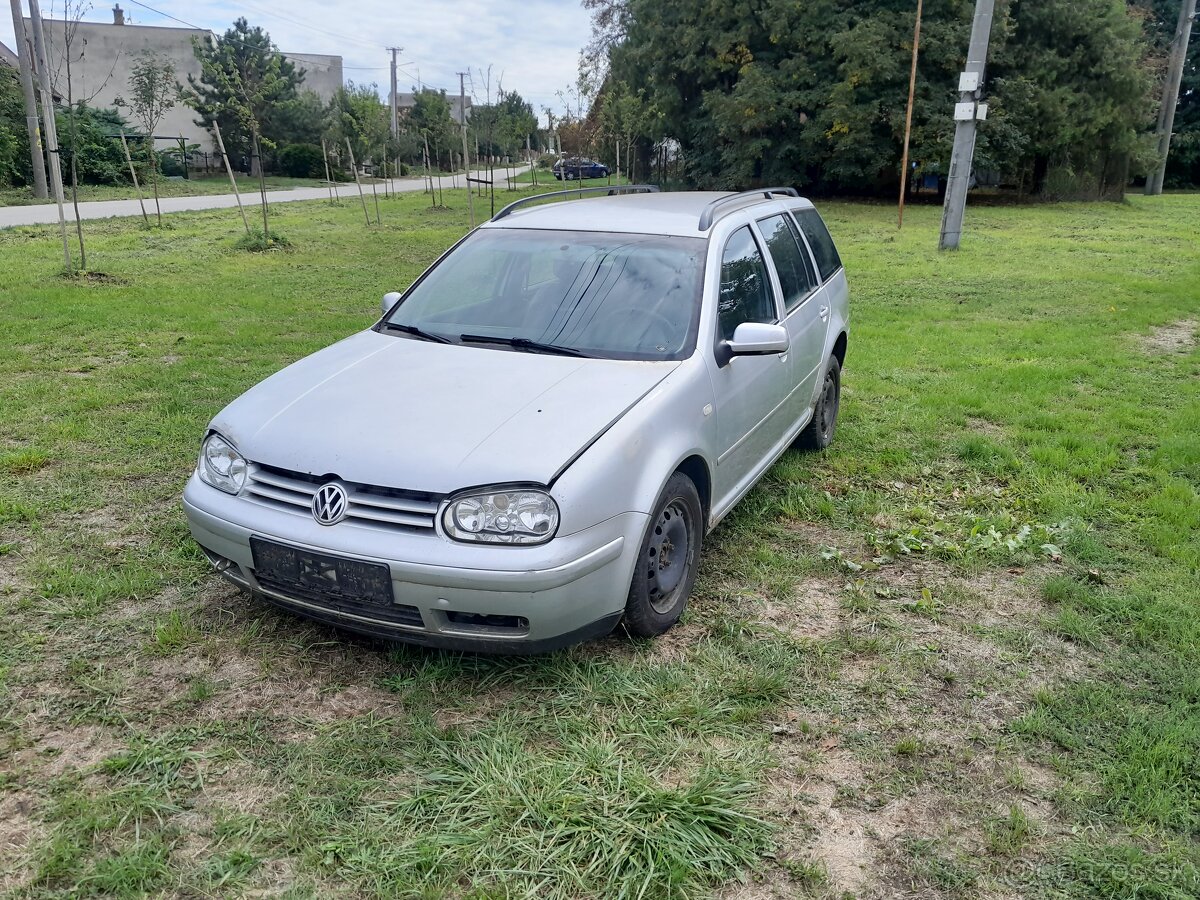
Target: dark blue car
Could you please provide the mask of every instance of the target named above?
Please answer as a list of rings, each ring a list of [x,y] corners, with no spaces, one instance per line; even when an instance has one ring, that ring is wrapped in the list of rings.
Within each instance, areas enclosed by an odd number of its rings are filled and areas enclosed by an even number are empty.
[[[609,174],[609,168],[603,164],[586,158],[562,158],[555,162],[552,170],[555,178],[559,180],[576,180],[594,178],[606,178]]]

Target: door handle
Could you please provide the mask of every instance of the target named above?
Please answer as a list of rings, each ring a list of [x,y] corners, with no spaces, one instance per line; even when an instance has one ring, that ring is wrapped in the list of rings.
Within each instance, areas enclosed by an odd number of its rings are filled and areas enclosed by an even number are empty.
[[[819,315],[822,319],[826,319],[828,316],[831,308],[827,305],[820,307],[819,311]]]

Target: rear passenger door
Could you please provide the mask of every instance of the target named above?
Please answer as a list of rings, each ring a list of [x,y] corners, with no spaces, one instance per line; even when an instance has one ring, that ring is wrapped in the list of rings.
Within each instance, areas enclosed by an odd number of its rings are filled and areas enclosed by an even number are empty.
[[[844,324],[848,306],[848,287],[840,257],[828,230],[815,208],[793,209],[792,214],[809,249],[815,265],[820,286],[816,299],[827,333],[831,317]],[[823,376],[825,359],[818,360],[818,376]],[[814,390],[820,386],[814,383]]]
[[[780,213],[758,220],[757,224],[778,280],[784,306],[784,323],[788,330],[790,342],[789,373],[784,406],[789,423],[795,423],[804,415],[811,405],[823,358],[827,332],[828,314],[822,315],[821,291],[816,271],[795,223],[787,213]]]

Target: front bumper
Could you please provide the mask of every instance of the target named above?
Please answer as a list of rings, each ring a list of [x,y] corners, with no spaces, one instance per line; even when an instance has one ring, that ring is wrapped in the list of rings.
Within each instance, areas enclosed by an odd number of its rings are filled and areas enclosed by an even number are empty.
[[[498,653],[541,653],[610,632],[622,616],[634,565],[648,516],[629,512],[537,547],[475,546],[452,542],[433,532],[397,532],[343,522],[331,527],[319,525],[310,516],[266,506],[210,488],[194,474],[184,492],[184,507],[193,536],[223,576],[245,589],[308,617],[370,635],[432,646]],[[250,540],[254,536],[314,552],[387,565],[390,572],[395,603],[417,608],[422,625],[401,624],[360,604],[351,608],[267,589],[256,578]],[[497,624],[496,617],[520,618],[521,625]]]

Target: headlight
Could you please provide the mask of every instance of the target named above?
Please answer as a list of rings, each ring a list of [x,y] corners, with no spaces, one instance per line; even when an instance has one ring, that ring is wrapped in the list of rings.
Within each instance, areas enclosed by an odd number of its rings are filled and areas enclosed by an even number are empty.
[[[518,544],[541,544],[553,538],[559,523],[559,510],[553,498],[543,491],[532,489],[511,489],[507,490],[481,491],[458,496],[449,503],[443,514],[442,522],[446,533],[456,540],[472,542]]]
[[[246,479],[247,465],[245,460],[232,445],[218,434],[213,433],[208,436],[203,443],[198,464],[198,472],[204,482],[227,493],[236,494],[242,489]]]

